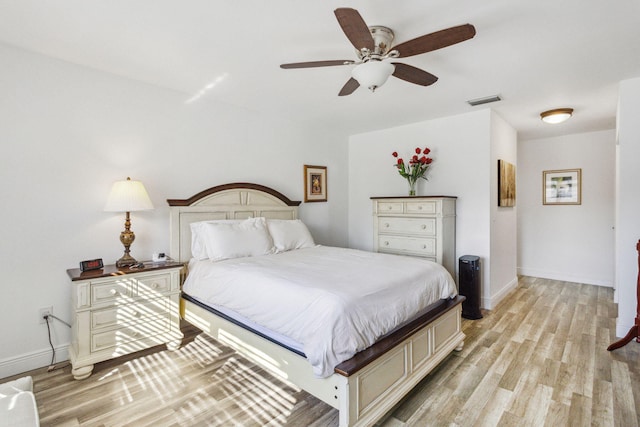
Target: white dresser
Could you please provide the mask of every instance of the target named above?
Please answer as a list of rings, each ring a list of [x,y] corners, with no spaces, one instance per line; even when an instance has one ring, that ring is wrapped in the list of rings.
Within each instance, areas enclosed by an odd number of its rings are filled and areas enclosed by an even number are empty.
[[[169,262],[164,264],[146,264],[144,269],[132,270],[127,267],[118,268],[110,264],[101,270],[81,272],[78,268],[67,270],[72,283],[72,336],[69,354],[74,379],[84,379],[91,375],[95,363],[127,354],[161,344],[166,344],[169,350],[179,349],[183,335],[180,330],[179,313],[180,273],[184,266],[180,263]]]
[[[443,265],[455,279],[456,275],[455,228],[456,204],[456,198],[443,196],[413,196],[411,197],[372,197],[374,221],[374,250],[378,252],[424,257]]]

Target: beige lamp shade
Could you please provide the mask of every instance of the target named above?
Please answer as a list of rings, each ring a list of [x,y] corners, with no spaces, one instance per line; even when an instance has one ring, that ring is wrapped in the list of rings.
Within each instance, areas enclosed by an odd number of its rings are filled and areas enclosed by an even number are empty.
[[[143,184],[139,181],[134,181],[129,178],[124,181],[118,181],[114,183],[103,211],[112,212],[129,212],[147,210],[153,210],[153,205]]]

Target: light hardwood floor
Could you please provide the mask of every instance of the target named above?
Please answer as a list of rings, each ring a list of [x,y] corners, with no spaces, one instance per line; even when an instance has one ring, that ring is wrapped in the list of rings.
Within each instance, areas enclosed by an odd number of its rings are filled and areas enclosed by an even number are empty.
[[[640,409],[640,344],[634,341],[619,350],[607,353],[606,348],[615,338],[616,307],[612,300],[614,292],[608,288],[527,277],[521,277],[517,288],[493,311],[484,313],[484,319],[463,321],[466,343],[463,351],[450,356],[409,394],[381,423],[385,427],[408,426],[638,426],[640,421],[636,408]],[[69,366],[49,372],[44,369],[33,371],[35,393],[43,426],[209,426],[337,426],[337,411],[294,387],[278,380],[194,328],[185,325],[186,341],[178,352],[170,352],[161,347],[96,365],[93,376],[83,381],[72,380]]]

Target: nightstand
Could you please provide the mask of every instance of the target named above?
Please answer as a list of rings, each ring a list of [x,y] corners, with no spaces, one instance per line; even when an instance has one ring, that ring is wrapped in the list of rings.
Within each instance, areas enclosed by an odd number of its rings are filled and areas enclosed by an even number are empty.
[[[183,336],[180,330],[179,317],[180,274],[185,264],[173,262],[145,263],[144,268],[134,269],[127,267],[118,268],[114,265],[106,265],[103,269],[83,272],[78,269],[67,270],[72,286],[72,334],[69,355],[74,378],[78,380],[91,376],[94,364],[103,361],[161,344],[166,344],[169,350],[176,350],[180,347]]]

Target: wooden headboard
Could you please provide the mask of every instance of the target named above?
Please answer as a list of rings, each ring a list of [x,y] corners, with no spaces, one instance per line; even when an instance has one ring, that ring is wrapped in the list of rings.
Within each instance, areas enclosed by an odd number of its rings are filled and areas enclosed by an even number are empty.
[[[258,184],[246,183],[232,183],[209,188],[187,199],[167,199],[170,209],[170,257],[181,262],[188,262],[191,257],[191,234],[190,223],[199,221],[229,219],[244,219],[254,217],[264,217],[274,219],[297,219],[300,201],[292,201],[285,196],[275,190]]]

